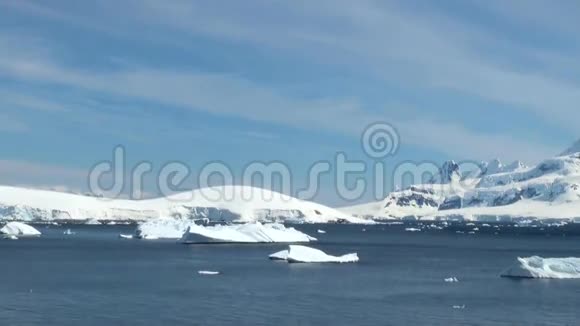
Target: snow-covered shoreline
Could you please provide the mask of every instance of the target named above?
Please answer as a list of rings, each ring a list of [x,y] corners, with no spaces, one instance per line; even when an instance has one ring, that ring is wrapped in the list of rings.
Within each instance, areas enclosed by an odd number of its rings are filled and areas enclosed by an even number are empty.
[[[354,217],[327,206],[295,198],[279,193],[254,187],[236,186],[228,186],[200,189],[167,197],[145,200],[108,199],[60,192],[5,186],[0,186],[0,221],[46,222],[65,221],[80,223],[89,223],[115,221],[126,223],[136,223],[161,218],[196,219],[205,218],[213,222],[257,222],[320,223],[372,223],[372,221]],[[207,194],[220,194],[215,201]]]

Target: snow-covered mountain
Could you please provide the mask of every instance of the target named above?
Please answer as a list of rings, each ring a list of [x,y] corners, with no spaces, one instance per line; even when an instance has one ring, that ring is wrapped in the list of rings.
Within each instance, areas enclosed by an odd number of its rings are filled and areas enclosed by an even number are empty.
[[[170,217],[188,219],[206,218],[212,221],[232,221],[247,222],[252,221],[273,222],[320,223],[345,221],[355,223],[359,223],[364,221],[329,207],[311,202],[301,200],[279,193],[258,188],[241,186],[229,186],[200,189],[167,197],[145,200],[132,200],[108,199],[51,191],[4,186],[0,186],[0,220],[39,221],[77,221],[81,222],[104,221],[144,221],[156,218]]]
[[[517,218],[568,219],[580,222],[580,141],[559,156],[545,160],[534,167],[528,167],[519,161],[505,166],[498,160],[481,164],[481,174],[469,177],[459,176],[454,162],[444,163],[440,173],[445,178],[439,178],[444,182],[415,185],[403,190],[391,193],[383,201],[341,208],[343,212],[362,217],[380,219],[396,218],[419,219],[449,219],[464,218],[485,221],[508,221]]]

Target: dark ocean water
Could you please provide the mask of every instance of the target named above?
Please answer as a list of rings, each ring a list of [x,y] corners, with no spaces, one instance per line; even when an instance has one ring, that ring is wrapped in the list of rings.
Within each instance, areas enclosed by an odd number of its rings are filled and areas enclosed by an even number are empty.
[[[184,245],[169,241],[118,240],[118,233],[130,233],[134,227],[116,226],[73,226],[74,235],[63,235],[64,227],[38,227],[45,234],[40,238],[0,241],[0,325],[326,325],[580,325],[580,280],[516,280],[500,278],[498,274],[519,256],[540,255],[552,257],[580,256],[580,237],[572,235],[488,234],[466,235],[448,231],[411,233],[403,231],[401,226],[305,225],[296,227],[320,238],[320,242],[312,245],[333,255],[357,251],[362,261],[357,264],[333,265],[314,264],[308,265],[269,261],[267,255],[282,249],[285,245]],[[198,270],[215,270],[223,273],[217,276],[198,275]],[[444,283],[446,277],[458,277],[460,283]],[[328,234],[315,234],[318,228],[324,228]]]

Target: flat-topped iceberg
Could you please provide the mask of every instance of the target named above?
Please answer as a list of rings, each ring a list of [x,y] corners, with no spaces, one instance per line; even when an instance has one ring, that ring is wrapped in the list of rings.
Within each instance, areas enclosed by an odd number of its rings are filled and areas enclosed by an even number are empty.
[[[285,227],[284,225],[275,223],[271,224],[251,223],[239,225],[226,225],[204,226],[192,224],[183,235],[182,242],[189,243],[274,243],[278,242],[283,243],[296,243],[316,241],[317,239],[290,227]]]
[[[523,258],[519,257],[517,258],[518,262],[514,265],[510,267],[501,274],[502,277],[525,278],[541,278],[564,279],[569,279],[580,278],[580,258],[544,258],[537,256],[533,256],[531,257]]]
[[[24,223],[18,222],[8,222],[4,227],[0,229],[0,233],[10,236],[39,236],[42,234],[38,230],[31,226]]]
[[[157,219],[146,222],[139,225],[136,231],[135,238],[146,239],[180,239],[186,243],[273,243],[277,242],[286,243],[298,243],[316,241],[317,239],[295,229],[291,227],[286,227],[282,224],[273,223],[265,224],[257,223],[205,226],[196,224],[195,220],[165,218],[167,219]]]
[[[298,245],[290,245],[288,250],[284,250],[270,255],[269,258],[275,260],[285,260],[291,263],[352,263],[360,261],[357,253],[352,253],[340,256],[335,256],[329,255],[319,249]]]

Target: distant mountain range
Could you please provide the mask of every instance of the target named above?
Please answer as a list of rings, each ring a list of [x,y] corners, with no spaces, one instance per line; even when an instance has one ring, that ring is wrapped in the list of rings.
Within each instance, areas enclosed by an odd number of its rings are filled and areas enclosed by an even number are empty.
[[[364,223],[365,221],[329,207],[315,203],[301,200],[275,192],[258,188],[241,186],[228,186],[200,189],[167,197],[144,200],[132,200],[110,199],[52,191],[3,186],[0,186],[0,220],[13,220],[33,222],[68,222],[85,223],[138,222],[159,218],[194,219],[205,219],[216,222],[249,222],[258,221],[265,222],[326,223],[339,222]],[[221,194],[221,199],[212,200],[209,195]]]
[[[66,221],[82,223],[105,223],[117,221],[137,222],[160,218],[203,219],[224,222],[248,222],[252,221],[271,222],[315,223],[347,222],[352,223],[370,223],[374,220],[405,219],[416,220],[446,220],[463,219],[485,221],[511,221],[515,219],[564,219],[580,222],[580,140],[558,156],[547,159],[535,166],[529,167],[519,161],[506,165],[497,160],[482,163],[478,174],[461,172],[458,164],[452,160],[441,165],[440,172],[425,184],[414,185],[391,193],[382,201],[336,209],[312,202],[301,200],[268,190],[241,186],[228,186],[209,188],[210,192],[228,194],[223,200],[209,200],[206,195],[208,188],[162,198],[139,200],[108,199],[61,192],[4,186],[0,186],[0,220],[14,220],[34,222]]]
[[[558,156],[547,159],[535,166],[529,167],[519,161],[505,166],[498,160],[482,163],[479,175],[463,175],[459,170],[459,165],[452,161],[443,164],[438,176],[426,184],[414,185],[399,191],[392,192],[383,201],[341,208],[343,212],[359,217],[378,219],[422,219],[426,220],[449,219],[464,219],[487,221],[509,221],[515,219],[566,219],[580,222],[580,140]]]

